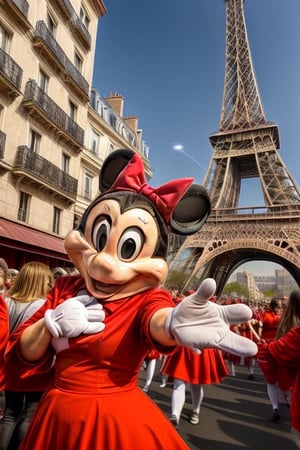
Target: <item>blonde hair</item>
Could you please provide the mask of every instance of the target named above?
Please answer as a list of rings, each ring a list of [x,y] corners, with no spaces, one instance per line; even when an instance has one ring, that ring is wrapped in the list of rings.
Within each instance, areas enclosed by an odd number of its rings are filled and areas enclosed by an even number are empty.
[[[54,285],[54,278],[52,272],[48,266],[40,262],[29,262],[23,265],[16,277],[14,283],[9,292],[9,296],[16,301],[23,302],[30,302],[37,299],[46,297]]]

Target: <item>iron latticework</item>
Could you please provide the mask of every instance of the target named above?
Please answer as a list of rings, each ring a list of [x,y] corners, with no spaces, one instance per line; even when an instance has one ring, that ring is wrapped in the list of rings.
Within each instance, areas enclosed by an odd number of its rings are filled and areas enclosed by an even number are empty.
[[[266,119],[257,85],[247,36],[243,6],[244,0],[226,0],[226,54],[224,90],[219,130],[208,138],[214,150],[203,184],[209,192],[212,204],[212,213],[208,221],[199,232],[185,240],[175,258],[170,245],[170,254],[173,261],[170,267],[169,284],[175,282],[181,285],[182,289],[196,286],[203,277],[210,276],[216,278],[219,294],[232,272],[242,263],[252,260],[263,260],[276,262],[286,268],[300,285],[300,192],[297,184],[280,157],[278,151],[280,144],[278,127]],[[264,201],[264,205],[254,205],[250,208],[239,208],[241,181],[247,178],[257,178],[260,183]]]

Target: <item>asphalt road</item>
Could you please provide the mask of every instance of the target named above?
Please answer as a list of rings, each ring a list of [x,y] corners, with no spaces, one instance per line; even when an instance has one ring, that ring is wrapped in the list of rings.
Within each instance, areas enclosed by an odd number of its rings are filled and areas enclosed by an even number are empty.
[[[247,368],[239,366],[235,377],[229,376],[220,384],[204,386],[204,398],[200,413],[200,421],[199,425],[193,425],[188,422],[188,418],[191,411],[191,399],[189,390],[187,390],[186,401],[180,423],[179,432],[191,450],[296,450],[295,445],[290,434],[290,427],[289,408],[280,403],[280,410],[281,420],[277,423],[271,422],[272,409],[266,393],[266,385],[259,368],[255,368],[255,381],[247,380],[248,374]],[[160,388],[161,379],[157,368],[153,381],[149,389],[148,394],[158,405],[169,418],[171,405],[172,383],[168,383],[166,388]],[[140,370],[139,385],[143,387],[145,376],[145,370]]]

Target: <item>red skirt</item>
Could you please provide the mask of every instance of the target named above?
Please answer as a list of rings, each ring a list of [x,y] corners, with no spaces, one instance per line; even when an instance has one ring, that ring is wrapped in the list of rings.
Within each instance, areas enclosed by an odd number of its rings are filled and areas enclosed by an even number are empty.
[[[163,374],[173,378],[182,380],[188,383],[195,384],[212,384],[221,382],[229,373],[221,351],[214,349],[203,349],[200,355],[197,354],[188,348],[183,347],[179,347],[172,355],[168,355],[161,369]]]
[[[95,450],[139,450],[145,448],[149,450],[185,450],[189,448],[177,432],[174,427],[157,406],[149,397],[137,388],[107,394],[87,393],[82,394],[64,391],[54,388],[45,393],[36,411],[24,440],[18,450]]]

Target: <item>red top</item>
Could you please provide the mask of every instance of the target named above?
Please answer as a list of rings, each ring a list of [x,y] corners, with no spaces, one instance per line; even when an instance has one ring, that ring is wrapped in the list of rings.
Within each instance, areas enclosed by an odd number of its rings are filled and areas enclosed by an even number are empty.
[[[175,306],[168,291],[161,289],[153,289],[127,298],[109,302],[102,302],[105,313],[105,328],[103,332],[91,335],[81,335],[77,338],[65,340],[66,348],[56,355],[54,379],[39,404],[25,439],[20,448],[24,450],[52,450],[56,448],[64,448],[70,450],[96,449],[101,450],[138,450],[146,445],[151,450],[166,448],[182,450],[188,450],[187,446],[171,424],[153,401],[137,387],[139,370],[143,360],[150,349],[154,348],[161,353],[167,353],[175,349],[161,346],[152,341],[149,331],[149,322],[154,312],[164,307]],[[63,277],[58,280],[52,297],[49,302],[53,307],[65,299],[76,295],[80,289],[84,287],[81,277]],[[9,355],[17,361],[18,352],[17,335]],[[18,373],[26,373],[27,364],[19,360],[20,367]],[[42,316],[46,307],[35,314],[35,320]],[[52,354],[51,348],[44,359],[44,365]],[[33,371],[36,365],[37,376],[42,363],[31,366]],[[27,325],[34,321],[34,317],[27,321]]]
[[[8,341],[9,333],[9,321],[6,303],[3,297],[0,294],[0,393],[4,388],[4,357],[6,346]]]
[[[273,311],[264,311],[261,316],[261,320],[263,325],[262,334],[262,339],[269,341],[275,338],[276,333],[279,323],[281,319],[281,315]]]

